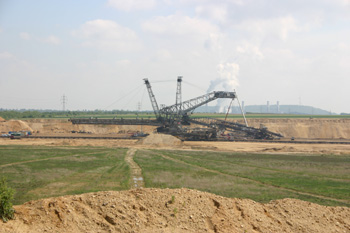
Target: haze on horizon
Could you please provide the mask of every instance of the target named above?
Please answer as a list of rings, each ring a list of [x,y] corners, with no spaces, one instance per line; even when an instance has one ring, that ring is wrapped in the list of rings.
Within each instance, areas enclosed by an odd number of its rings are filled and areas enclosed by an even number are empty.
[[[60,101],[63,95],[68,96],[67,110],[97,109],[108,110],[114,109],[137,110],[140,102],[142,110],[150,110],[151,106],[143,79],[149,78],[158,103],[169,105],[175,102],[176,76],[183,76],[183,101],[213,90],[237,91],[239,98],[249,105],[271,103],[307,105],[338,113],[350,111],[350,23],[350,0],[310,0],[306,1],[248,0],[107,0],[46,1],[3,0],[0,4],[0,108],[11,109],[63,109]]]

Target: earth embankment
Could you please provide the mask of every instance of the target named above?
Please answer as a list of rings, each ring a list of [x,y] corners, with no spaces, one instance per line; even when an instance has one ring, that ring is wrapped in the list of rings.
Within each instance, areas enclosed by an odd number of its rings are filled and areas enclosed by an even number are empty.
[[[262,125],[266,126],[270,131],[280,133],[288,138],[292,137],[310,139],[350,139],[350,119],[303,118],[299,119],[293,118],[280,118],[276,119],[272,118],[257,118],[255,119],[248,119],[249,126],[258,127]],[[0,122],[0,132],[4,133],[11,131],[29,130],[43,134],[62,133],[70,133],[73,131],[88,132],[94,134],[123,134],[140,131],[147,133],[151,133],[155,130],[156,126],[142,126],[119,125],[74,125],[67,120],[49,119],[31,119],[29,120],[13,120],[2,122]],[[244,122],[242,120],[238,120],[239,124]]]
[[[156,128],[153,126],[142,126],[142,130],[141,126],[121,125],[75,125],[67,120],[51,119],[32,119],[28,120],[11,120],[4,122],[0,122],[0,132],[16,131],[25,130],[29,130],[39,134],[72,133],[72,131],[79,132],[89,133],[94,134],[111,134],[109,135],[118,134],[125,134],[140,131],[147,133],[151,132]]]
[[[256,127],[260,127],[261,124],[267,127],[271,132],[281,133],[285,137],[290,137],[310,139],[350,139],[350,119],[338,119],[310,118],[303,118],[299,119],[293,118],[288,119],[260,118],[255,119],[248,119],[249,126]],[[238,122],[243,123],[241,120]]]
[[[350,208],[344,207],[328,207],[293,199],[276,200],[266,204],[258,203],[247,199],[227,198],[208,193],[186,189],[135,189],[133,190],[118,192],[114,191],[93,193],[31,201],[19,206],[15,206],[16,212],[16,219],[5,223],[0,222],[0,232],[125,232],[234,232],[350,232]]]

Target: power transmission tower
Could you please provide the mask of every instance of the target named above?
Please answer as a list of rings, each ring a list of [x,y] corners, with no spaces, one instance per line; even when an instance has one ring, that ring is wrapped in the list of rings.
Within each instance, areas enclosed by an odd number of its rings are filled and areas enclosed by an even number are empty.
[[[138,112],[142,111],[141,110],[141,102],[138,102],[137,109],[138,107]]]
[[[61,98],[61,102],[63,109],[64,112],[66,109],[66,105],[68,100],[66,96],[64,94]]]

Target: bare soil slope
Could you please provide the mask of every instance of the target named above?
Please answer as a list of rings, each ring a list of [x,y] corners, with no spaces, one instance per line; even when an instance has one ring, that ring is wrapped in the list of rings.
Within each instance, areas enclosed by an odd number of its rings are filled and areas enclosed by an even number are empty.
[[[81,131],[90,132],[96,134],[112,134],[132,132],[139,131],[141,130],[141,126],[119,125],[75,125],[67,120],[47,119],[32,119],[27,121],[28,125],[35,131],[39,131],[41,133],[69,133],[74,130],[75,131]],[[153,126],[142,126],[142,131],[146,133],[152,132],[156,128]]]
[[[136,189],[128,191],[117,192],[113,191],[52,198],[29,202],[19,206],[15,206],[16,212],[16,219],[5,223],[0,222],[0,232],[125,232],[328,232],[350,232],[350,208],[342,207],[328,207],[293,199],[286,199],[273,201],[267,204],[258,203],[251,200],[226,198],[212,194],[188,189],[163,190],[157,189]]]
[[[1,122],[0,120],[0,132],[2,132],[6,133],[10,131],[19,131],[24,130],[33,131],[33,130],[26,121],[18,120],[8,120],[10,121],[5,121]]]
[[[270,131],[280,133],[285,137],[305,138],[310,139],[350,139],[350,119],[330,119],[314,118],[306,119],[308,118],[298,119],[273,119],[261,118],[259,119],[248,119],[249,126],[258,127],[262,124],[266,126]],[[242,123],[244,121],[239,121]]]
[[[62,133],[71,133],[71,131],[82,131],[89,132],[95,134],[114,134],[141,131],[141,126],[119,125],[75,125],[67,120],[47,119],[31,119],[29,120],[12,120],[4,122],[0,122],[0,132],[27,130],[33,131],[35,133],[45,134]],[[155,127],[151,126],[143,126],[142,131],[148,133],[153,131]]]
[[[260,119],[248,119],[248,125],[255,127],[260,127],[260,123],[264,125],[271,131],[280,133],[287,138],[293,137],[297,138],[316,139],[350,139],[350,119],[300,119],[270,119],[262,118]],[[0,122],[0,132],[16,131],[23,130],[29,130],[43,134],[62,133],[69,133],[72,131],[81,131],[90,132],[94,134],[114,134],[141,131],[141,126],[119,125],[74,125],[67,120],[47,119],[31,119],[29,120],[12,120],[4,122]],[[142,131],[146,133],[150,133],[154,131],[156,127],[152,126],[143,126]],[[242,119],[237,122],[243,123]]]

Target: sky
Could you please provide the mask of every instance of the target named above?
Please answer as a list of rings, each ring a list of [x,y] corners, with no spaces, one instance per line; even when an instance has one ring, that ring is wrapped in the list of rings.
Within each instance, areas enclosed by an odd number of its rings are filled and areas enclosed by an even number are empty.
[[[338,113],[350,111],[350,0],[142,0],[76,0],[72,1],[52,0],[0,0],[0,109],[63,109],[63,98],[66,110],[111,110],[115,109],[134,110],[152,110],[151,105],[143,79],[148,78],[158,103],[168,105],[175,104],[177,76],[183,76],[182,100],[194,98],[212,91],[236,91],[240,101],[244,101],[246,105],[267,104],[280,104],[307,105]],[[229,102],[218,102],[224,105]]]

